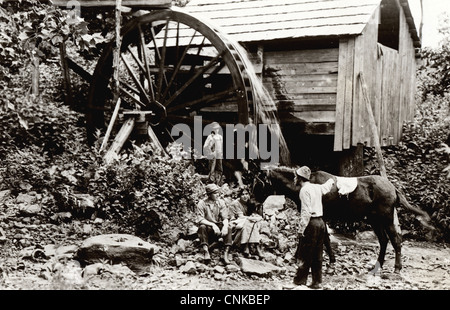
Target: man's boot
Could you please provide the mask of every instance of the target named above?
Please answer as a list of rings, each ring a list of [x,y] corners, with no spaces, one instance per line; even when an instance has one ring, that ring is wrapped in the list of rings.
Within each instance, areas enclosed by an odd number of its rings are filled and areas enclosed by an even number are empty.
[[[211,259],[208,247],[207,245],[203,245],[204,259],[204,261],[207,265],[211,260]]]
[[[261,259],[263,259],[265,256],[261,248],[261,245],[260,244],[256,244],[256,255]]]
[[[227,265],[230,264],[229,255],[230,246],[226,246],[225,249],[223,258],[226,265],[227,263]]]

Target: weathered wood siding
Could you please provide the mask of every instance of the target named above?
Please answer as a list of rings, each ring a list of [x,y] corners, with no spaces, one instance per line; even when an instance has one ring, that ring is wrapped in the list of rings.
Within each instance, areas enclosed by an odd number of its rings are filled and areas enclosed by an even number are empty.
[[[117,1],[113,0],[75,0],[77,1],[71,0],[51,0],[52,3],[57,6],[71,8],[78,5],[82,7],[100,7],[115,6]],[[135,7],[149,7],[164,8],[171,7],[171,0],[122,0],[122,6]]]
[[[416,67],[415,51],[404,12],[400,10],[400,35],[398,51],[379,44],[377,41],[380,10],[377,10],[361,35],[354,38],[341,39],[339,50],[339,73],[337,93],[335,135],[334,150],[339,151],[355,146],[360,143],[370,146],[374,146],[372,133],[370,129],[368,115],[365,108],[359,78],[359,72],[363,73],[368,90],[374,116],[377,125],[381,146],[396,145],[400,140],[404,121],[412,119],[414,115],[416,83],[415,78]]]
[[[320,124],[321,123],[334,124],[335,118],[338,72],[338,66],[339,50],[336,48],[325,48],[326,49],[269,51],[264,53],[264,75],[263,79],[264,85],[269,91],[277,103],[282,122],[297,123],[303,122]],[[310,133],[329,134],[333,131],[327,131],[325,132],[312,132]]]

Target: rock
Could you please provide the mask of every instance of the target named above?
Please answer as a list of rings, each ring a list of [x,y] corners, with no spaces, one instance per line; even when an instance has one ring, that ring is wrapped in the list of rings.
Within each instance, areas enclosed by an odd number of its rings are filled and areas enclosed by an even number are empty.
[[[225,268],[221,266],[214,266],[213,271],[214,269],[214,272],[222,274],[225,273]]]
[[[94,263],[96,264],[91,264],[86,266],[83,271],[82,273],[82,277],[85,278],[100,274],[103,269],[104,271],[104,264],[102,263]]]
[[[180,239],[177,242],[177,246],[179,247],[177,252],[181,251],[182,252],[186,252],[186,249],[192,245],[192,241],[188,240]]]
[[[50,257],[54,256],[59,257],[67,257],[71,258],[74,257],[77,252],[78,248],[76,245],[70,245],[62,246],[51,244],[44,246],[43,250],[45,254],[46,257]]]
[[[175,255],[175,263],[176,267],[180,267],[182,265],[186,263],[186,259],[185,259],[178,255]]]
[[[268,197],[267,197],[263,204],[263,206],[264,214],[268,215],[272,215],[276,213],[276,211],[282,210],[286,201],[285,196],[283,195],[272,195]]]
[[[0,204],[6,203],[4,202],[9,198],[11,194],[11,190],[3,190],[1,191],[0,192]]]
[[[84,263],[89,264],[100,262],[106,260],[113,264],[122,263],[134,270],[139,270],[143,269],[151,263],[153,255],[159,251],[159,247],[143,240],[135,236],[127,234],[107,234],[91,237],[85,240],[84,240],[77,253],[77,257]]]
[[[16,197],[16,203],[19,204],[23,203],[28,205],[35,204],[37,200],[36,195],[33,195],[21,193]]]
[[[41,206],[37,204],[32,204],[23,203],[19,204],[19,213],[24,216],[32,216],[38,214],[41,210]]]
[[[291,262],[291,259],[292,261],[294,257],[292,253],[289,252],[288,251],[284,257],[284,262],[289,263],[287,262]]]
[[[97,217],[96,219],[95,217],[94,224],[99,224],[103,223],[103,219]]]
[[[83,224],[82,229],[83,233],[86,234],[90,234],[92,231],[92,225],[88,224]]]
[[[362,232],[359,232],[356,236],[356,240],[361,241],[370,241],[377,242],[377,238],[374,232],[372,231],[366,231]]]
[[[234,273],[240,271],[240,270],[239,266],[238,266],[234,264],[229,264],[225,266],[225,270],[229,273]]]
[[[61,221],[66,222],[70,221],[71,217],[72,219],[72,214],[69,212],[60,212],[53,214],[50,218],[52,221],[57,222]]]
[[[180,271],[184,273],[191,274],[196,274],[196,266],[194,262],[190,261],[188,261],[185,265],[181,266]]]
[[[261,261],[243,258],[239,258],[239,264],[242,271],[243,272],[248,274],[252,274],[260,276],[270,276],[274,274],[279,273],[281,272],[281,268],[278,267],[270,263]]]

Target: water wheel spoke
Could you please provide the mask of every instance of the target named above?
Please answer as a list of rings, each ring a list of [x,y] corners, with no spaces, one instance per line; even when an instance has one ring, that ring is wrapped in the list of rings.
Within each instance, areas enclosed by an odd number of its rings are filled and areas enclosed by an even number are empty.
[[[173,123],[169,121],[167,122],[172,128],[176,128],[177,126],[178,125]],[[195,144],[195,141],[193,137],[191,136],[193,135],[188,135],[189,139],[191,140],[192,144]],[[166,131],[169,135],[173,141],[174,141],[174,140],[171,133],[170,133],[168,128],[166,126]]]
[[[178,111],[187,108],[191,108],[196,107],[194,108],[199,109],[220,100],[226,99],[235,96],[235,90],[233,89],[229,89],[222,92],[216,93],[210,95],[204,96],[201,98],[187,102],[168,108],[167,111],[169,113]]]
[[[145,88],[144,87],[139,80],[131,67],[129,63],[126,59],[123,54],[121,54],[121,58],[127,70],[134,82],[138,88],[140,92],[141,97],[143,97],[147,104],[150,104],[150,101],[146,94]]]
[[[161,54],[159,71],[158,84],[157,90],[158,96],[158,100],[161,100],[163,83],[163,79],[166,80],[166,85],[168,84],[167,79],[165,73],[165,63],[167,48],[167,39],[169,28],[169,20],[167,20],[165,28],[164,39]]]
[[[120,86],[119,87],[120,91],[122,92],[130,98],[134,102],[140,106],[142,107],[146,107],[146,104],[141,101],[140,100],[136,98],[136,96],[129,92],[124,88]]]
[[[126,89],[123,87],[125,87],[135,94],[139,96],[140,96],[140,94],[139,90],[138,90],[134,87],[128,83],[124,81],[120,80],[119,83],[121,85],[120,88],[122,89]]]
[[[185,48],[180,58],[178,58],[178,54],[175,58],[179,59],[173,72],[172,76],[168,84],[166,89],[160,99],[163,102],[167,96],[169,90],[172,86],[174,81],[175,80],[180,69],[183,63],[188,51],[190,48],[194,38],[197,33],[197,31],[195,31],[193,36],[191,38],[189,43]],[[177,33],[177,41],[178,37],[179,33]],[[178,42],[177,43],[177,50],[178,48]]]
[[[142,30],[142,28],[140,24],[138,24],[139,35],[140,39],[140,44],[142,53],[142,57],[144,62],[144,69],[149,85],[149,87],[150,97],[153,102],[156,99],[153,86],[153,81],[150,70],[148,54],[147,53],[147,47],[146,47],[144,34]]]
[[[197,54],[195,55],[200,56],[201,51],[203,50],[205,42],[206,42],[206,37],[203,37],[202,41],[198,48],[197,53]],[[190,69],[189,74],[192,75],[195,69],[196,65],[194,64],[193,64]]]
[[[166,107],[176,99],[182,93],[196,80],[201,76],[208,70],[213,66],[217,64],[222,56],[223,56],[224,52],[222,52],[211,60],[208,64],[200,68],[183,86],[178,89],[174,95],[167,100],[164,104]]]

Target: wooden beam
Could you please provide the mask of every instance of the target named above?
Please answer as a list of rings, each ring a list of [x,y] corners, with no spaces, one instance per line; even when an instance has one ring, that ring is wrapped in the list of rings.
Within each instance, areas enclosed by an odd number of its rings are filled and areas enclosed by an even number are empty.
[[[130,135],[134,127],[135,123],[135,117],[131,117],[125,121],[114,140],[111,146],[107,152],[104,157],[105,163],[109,164],[114,160],[122,148],[124,144]]]
[[[369,119],[369,123],[374,140],[374,145],[376,150],[379,167],[381,176],[387,177],[387,174],[383,159],[378,132],[373,113],[368,93],[367,86],[365,82],[364,77],[362,71],[359,74],[359,80],[362,91],[366,109]]]
[[[66,55],[65,59],[69,68],[71,69],[87,82],[91,82],[92,80],[92,75],[83,68],[80,66],[70,58],[67,56]]]
[[[60,52],[61,67],[63,76],[65,93],[65,103],[72,108],[74,107],[73,104],[73,95],[72,91],[71,82],[70,72],[66,55],[66,46],[64,42],[61,42],[59,46]]]

